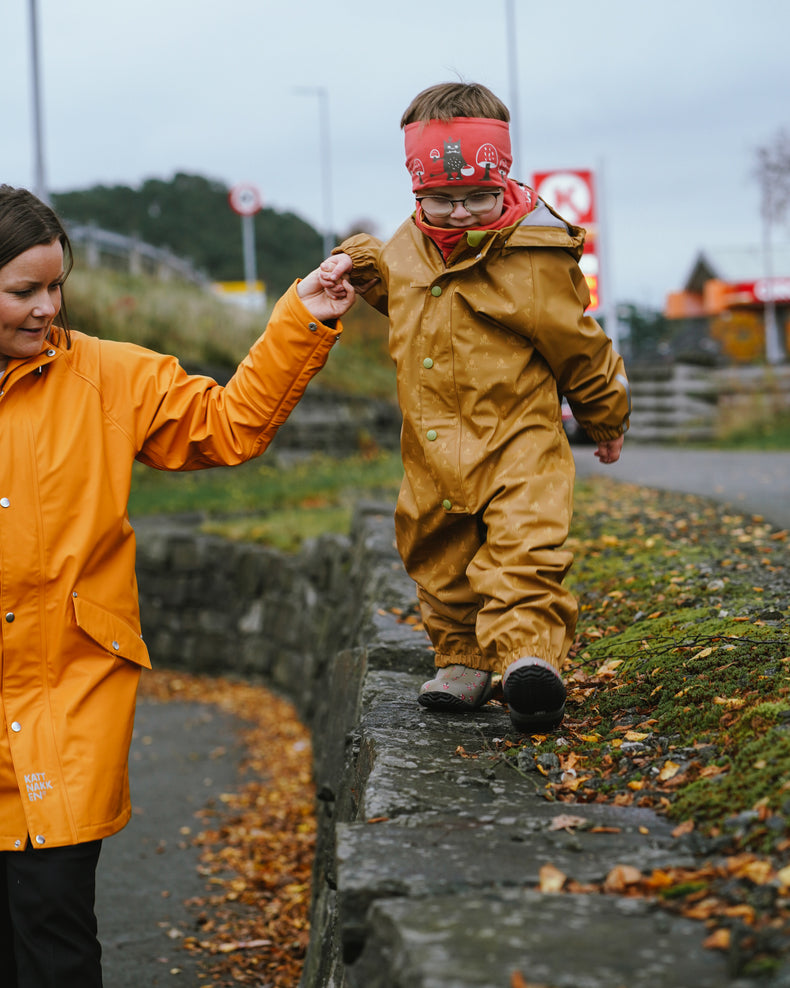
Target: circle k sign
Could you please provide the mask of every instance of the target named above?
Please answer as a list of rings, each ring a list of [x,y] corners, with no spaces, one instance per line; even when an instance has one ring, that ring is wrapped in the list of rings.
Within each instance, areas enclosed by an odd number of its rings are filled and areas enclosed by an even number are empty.
[[[595,218],[593,187],[593,177],[591,171],[574,171],[566,170],[540,173],[536,173],[533,180],[535,189],[539,196],[550,205],[565,219],[572,224],[582,226],[593,223]]]
[[[242,216],[248,216],[253,215],[259,211],[262,207],[262,200],[259,192],[256,186],[248,183],[240,183],[231,189],[229,195],[229,201],[232,209],[238,214]]]

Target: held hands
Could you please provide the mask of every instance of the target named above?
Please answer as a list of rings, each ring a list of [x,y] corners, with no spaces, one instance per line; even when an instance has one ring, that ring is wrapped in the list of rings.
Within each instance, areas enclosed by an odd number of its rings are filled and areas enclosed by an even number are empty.
[[[344,253],[332,254],[322,262],[318,269],[319,277],[322,285],[329,294],[342,282],[344,277],[350,273],[353,267],[353,262],[350,256]],[[379,282],[379,278],[373,278],[366,282],[357,284],[357,290],[363,294]]]
[[[353,265],[351,258],[345,253],[332,254],[320,264],[317,274],[322,287],[330,294],[343,282],[344,277],[350,273]]]
[[[320,276],[320,269],[316,269],[297,284],[297,292],[307,309],[318,319],[323,322],[341,317],[349,310],[355,299],[355,291],[348,281],[339,276],[331,282],[324,283]]]
[[[619,459],[625,437],[621,435],[615,439],[607,441],[602,441],[598,443],[594,454],[602,464],[610,464],[615,462]]]

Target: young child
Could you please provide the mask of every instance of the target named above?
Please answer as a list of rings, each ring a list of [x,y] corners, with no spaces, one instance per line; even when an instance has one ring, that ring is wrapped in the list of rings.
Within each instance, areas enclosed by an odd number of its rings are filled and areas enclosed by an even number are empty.
[[[423,620],[435,650],[436,676],[422,686],[418,701],[430,710],[474,711],[490,697],[492,674],[500,673],[512,724],[526,734],[555,729],[563,720],[566,694],[560,671],[574,636],[578,605],[562,584],[573,558],[563,547],[571,520],[575,464],[561,424],[560,395],[566,395],[576,416],[597,445],[596,455],[606,464],[618,460],[629,415],[629,388],[621,359],[598,324],[584,312],[590,296],[577,262],[583,250],[584,231],[565,222],[530,189],[508,177],[511,158],[507,107],[484,86],[451,82],[427,88],[414,99],[400,121],[417,209],[385,244],[365,234],[349,238],[321,265],[319,277],[327,291],[347,277],[368,302],[390,317],[390,351],[397,368],[404,476],[395,514],[398,550],[417,589]]]

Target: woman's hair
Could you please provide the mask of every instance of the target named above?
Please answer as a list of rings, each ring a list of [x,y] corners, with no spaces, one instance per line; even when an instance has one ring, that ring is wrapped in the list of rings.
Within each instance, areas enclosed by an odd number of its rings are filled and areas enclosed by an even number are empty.
[[[70,241],[64,228],[54,211],[47,205],[27,190],[3,184],[0,188],[0,269],[26,251],[34,247],[50,245],[57,240],[62,244],[64,258],[64,282],[73,265],[73,254]],[[59,322],[63,328],[68,346],[70,342],[68,318],[62,293]]]
[[[401,120],[401,129],[411,123],[433,120],[447,121],[455,117],[477,117],[502,120],[509,123],[510,115],[504,103],[483,85],[474,83],[450,82],[431,86],[419,93],[408,106]]]

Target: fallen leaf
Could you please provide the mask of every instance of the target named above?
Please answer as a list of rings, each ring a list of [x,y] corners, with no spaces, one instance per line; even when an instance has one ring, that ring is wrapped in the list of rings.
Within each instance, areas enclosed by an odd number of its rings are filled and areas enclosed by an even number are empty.
[[[557,893],[561,891],[567,876],[561,871],[551,864],[546,864],[541,867],[539,873],[539,886],[540,892],[546,894]]]
[[[672,832],[672,836],[676,838],[691,833],[695,828],[695,824],[693,820],[689,819],[678,825]]]
[[[703,946],[708,949],[727,951],[729,950],[731,941],[731,933],[729,929],[719,928],[712,932],[703,942]]]
[[[549,829],[550,831],[563,830],[584,826],[588,823],[587,817],[575,816],[568,814],[560,814],[552,819]]]
[[[668,759],[664,764],[658,776],[658,780],[662,782],[670,779],[674,777],[680,769],[680,765]]]
[[[642,874],[637,868],[627,865],[617,865],[610,871],[605,880],[604,885],[605,890],[609,892],[621,892],[630,886],[638,884],[642,878]]]

